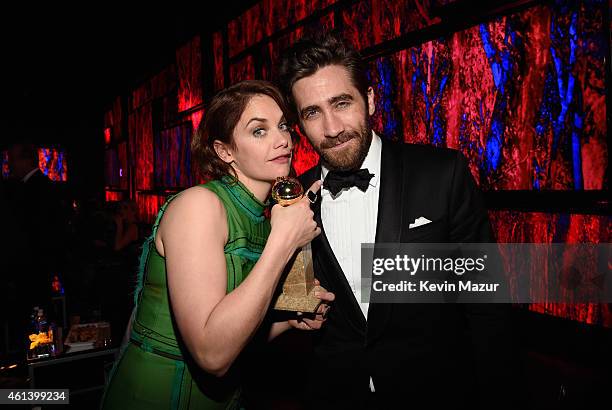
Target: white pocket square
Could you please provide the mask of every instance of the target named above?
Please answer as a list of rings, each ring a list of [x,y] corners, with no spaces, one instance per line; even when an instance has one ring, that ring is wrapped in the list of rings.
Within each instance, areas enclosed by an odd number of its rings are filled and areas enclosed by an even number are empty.
[[[421,216],[422,217],[417,218],[413,223],[409,224],[409,229],[412,229],[420,226],[425,225],[432,222],[432,221],[426,218]]]

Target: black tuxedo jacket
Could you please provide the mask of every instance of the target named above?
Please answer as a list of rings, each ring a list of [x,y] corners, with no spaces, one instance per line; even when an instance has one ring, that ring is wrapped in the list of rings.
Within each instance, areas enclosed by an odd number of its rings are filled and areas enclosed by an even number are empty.
[[[312,242],[314,271],[323,286],[337,295],[326,323],[315,335],[314,356],[311,363],[307,395],[311,400],[311,408],[381,408],[437,408],[448,403],[454,408],[503,408],[516,392],[512,391],[511,382],[514,376],[511,335],[508,328],[509,305],[423,304],[370,304],[366,321],[328,241],[321,221],[320,200],[313,205],[316,220],[322,228],[322,234]],[[465,158],[455,150],[418,145],[395,143],[383,140],[376,242],[494,242],[484,203],[470,174]],[[321,176],[320,164],[300,176],[303,186],[308,187]],[[408,225],[421,215],[433,222],[413,229]],[[369,377],[373,378],[376,394],[370,394]]]
[[[16,240],[18,252],[10,257],[14,262],[19,264],[19,269],[15,272],[20,302],[25,304],[25,313],[30,312],[33,306],[49,307],[51,290],[51,282],[54,274],[62,273],[63,254],[65,250],[64,235],[66,224],[59,194],[53,182],[38,169],[27,181],[17,183],[11,199],[11,213],[20,235]]]

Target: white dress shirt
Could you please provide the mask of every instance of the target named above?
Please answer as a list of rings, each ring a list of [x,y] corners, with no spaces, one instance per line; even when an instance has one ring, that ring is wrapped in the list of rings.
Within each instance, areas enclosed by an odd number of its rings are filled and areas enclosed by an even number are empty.
[[[326,189],[321,188],[321,217],[324,230],[332,250],[339,263],[365,318],[367,318],[369,303],[361,301],[361,243],[375,243],[377,221],[382,141],[373,131],[372,141],[367,155],[361,167],[362,169],[366,168],[375,175],[370,181],[368,189],[363,193],[358,187],[344,188],[335,197]],[[329,170],[322,165],[321,179],[324,180]]]
[[[369,302],[361,302],[361,243],[375,243],[377,222],[382,143],[376,133],[372,131],[372,141],[367,155],[360,169],[366,168],[375,175],[370,181],[367,191],[363,192],[358,187],[344,188],[334,197],[328,189],[321,188],[321,220],[327,238],[333,252],[340,265],[365,318],[367,319]],[[326,167],[322,165],[321,180],[323,181],[329,171]],[[370,389],[373,393],[376,389],[370,376]]]

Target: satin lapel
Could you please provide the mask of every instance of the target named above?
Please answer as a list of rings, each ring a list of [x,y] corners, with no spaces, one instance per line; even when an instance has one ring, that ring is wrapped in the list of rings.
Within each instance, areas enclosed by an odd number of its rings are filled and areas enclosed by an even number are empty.
[[[342,292],[347,297],[339,299],[346,301],[344,306],[342,306],[343,311],[348,312],[347,317],[351,326],[360,334],[365,334],[366,321],[359,305],[355,298],[351,288],[340,265],[335,256],[327,238],[321,217],[321,195],[319,195],[317,201],[312,207],[314,214],[314,219],[321,228],[321,234],[312,241],[313,257],[317,259],[331,288],[330,291]],[[318,166],[318,171],[316,175],[320,178],[320,166]],[[339,303],[338,299],[333,303]],[[318,274],[315,269],[315,276]]]
[[[402,161],[403,144],[394,143],[383,139],[381,158],[381,173],[379,181],[380,185],[376,237],[376,243],[399,243],[402,223],[405,177],[405,166]],[[378,337],[389,320],[393,308],[393,304],[376,303],[369,306],[368,315],[368,342]]]

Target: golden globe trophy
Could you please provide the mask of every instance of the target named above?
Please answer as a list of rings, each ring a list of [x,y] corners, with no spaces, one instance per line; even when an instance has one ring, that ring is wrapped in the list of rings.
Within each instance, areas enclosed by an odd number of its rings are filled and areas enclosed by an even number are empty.
[[[314,285],[314,275],[312,259],[312,252],[310,243],[298,250],[288,264],[281,279],[282,287],[282,292],[274,302],[274,309],[279,310],[299,312],[307,312],[314,313],[322,301],[313,294],[323,288]],[[272,189],[272,197],[280,206],[288,206],[300,200],[303,196],[304,191],[299,181],[292,177],[278,177]]]

